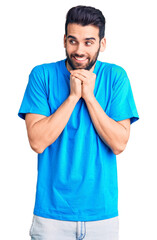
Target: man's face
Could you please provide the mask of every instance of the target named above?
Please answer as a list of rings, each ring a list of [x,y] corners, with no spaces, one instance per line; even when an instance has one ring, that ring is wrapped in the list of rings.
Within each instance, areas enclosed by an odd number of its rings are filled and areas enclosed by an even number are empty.
[[[74,69],[72,70],[79,69],[84,69],[89,70],[94,68],[97,59],[99,54],[99,51],[104,51],[105,47],[105,39],[103,38],[100,43],[99,34],[99,28],[96,27],[92,25],[83,26],[73,23],[75,24],[68,24],[67,31],[67,36],[64,36],[64,46],[66,50],[67,62],[67,69],[69,70]]]

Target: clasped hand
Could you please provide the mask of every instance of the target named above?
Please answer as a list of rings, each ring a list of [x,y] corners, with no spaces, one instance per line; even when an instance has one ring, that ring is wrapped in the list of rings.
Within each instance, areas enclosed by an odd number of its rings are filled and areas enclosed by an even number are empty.
[[[77,92],[77,95],[79,91],[80,97],[82,97],[85,101],[94,96],[94,92],[93,94],[95,84],[96,76],[94,73],[84,69],[79,69],[77,70],[72,70],[70,71],[71,75],[71,81],[74,82],[75,82],[75,84],[71,83],[71,89],[73,85],[73,87],[77,88],[78,92],[75,88],[75,93]]]

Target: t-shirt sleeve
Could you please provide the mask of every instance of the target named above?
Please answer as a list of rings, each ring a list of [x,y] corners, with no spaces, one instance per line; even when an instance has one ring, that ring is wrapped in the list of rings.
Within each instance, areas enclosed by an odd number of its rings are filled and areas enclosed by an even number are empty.
[[[22,118],[22,119],[26,119],[25,118],[26,113],[30,113],[39,114],[47,116],[50,116],[50,106],[49,108],[47,93],[46,88],[45,77],[43,71],[41,67],[37,66],[31,71],[26,89],[24,95],[18,114],[18,116]]]
[[[131,87],[129,79],[124,69],[115,67],[113,70],[113,80],[114,78],[113,85],[113,90],[111,104],[109,113],[109,117],[115,120],[116,121],[120,121],[131,118],[130,119],[131,124],[139,119],[139,117],[135,103]]]

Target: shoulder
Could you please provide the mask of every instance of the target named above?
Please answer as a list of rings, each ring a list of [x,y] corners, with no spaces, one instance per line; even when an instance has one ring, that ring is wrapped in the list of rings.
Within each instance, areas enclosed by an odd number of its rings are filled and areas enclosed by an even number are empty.
[[[37,80],[46,81],[47,81],[50,75],[55,73],[57,68],[59,67],[61,61],[59,61],[57,62],[45,63],[37,65],[34,67],[33,68],[30,73],[30,77],[37,78],[39,79]]]
[[[109,71],[110,72],[117,75],[126,74],[126,72],[123,67],[120,66],[116,64],[112,63],[105,62],[99,61],[98,60],[98,64],[99,70]]]
[[[37,65],[31,70],[31,74],[43,74],[49,71],[54,68],[55,68],[56,64],[57,63],[54,62],[50,63],[46,63],[38,65]]]
[[[123,84],[127,84],[128,85],[129,83],[129,79],[126,72],[124,68],[116,64],[111,63],[101,62],[99,60],[99,71],[109,76],[109,78],[111,82],[113,89],[116,86]]]

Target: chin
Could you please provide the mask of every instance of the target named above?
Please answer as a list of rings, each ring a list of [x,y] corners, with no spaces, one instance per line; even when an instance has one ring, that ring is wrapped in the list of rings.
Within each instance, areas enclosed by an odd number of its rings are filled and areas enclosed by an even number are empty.
[[[88,64],[82,65],[84,64],[77,64],[73,63],[73,62],[72,60],[70,66],[74,69],[72,70],[79,69],[84,69],[88,68]]]

